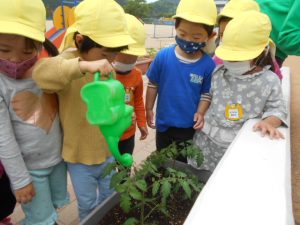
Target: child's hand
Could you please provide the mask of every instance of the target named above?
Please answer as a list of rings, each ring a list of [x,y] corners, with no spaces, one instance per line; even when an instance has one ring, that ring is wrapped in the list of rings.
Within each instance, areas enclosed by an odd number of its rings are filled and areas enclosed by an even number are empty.
[[[200,113],[196,112],[194,115],[194,119],[195,125],[192,127],[195,129],[202,129],[204,125],[204,115]]]
[[[156,127],[154,123],[154,115],[153,110],[146,110],[146,113],[147,123],[150,128],[155,129]]]
[[[32,183],[31,183],[26,186],[22,188],[18,189],[15,191],[16,201],[19,203],[24,204],[31,201],[35,195],[35,191],[34,187]]]
[[[107,75],[114,71],[112,66],[107,59],[100,59],[102,60],[92,61],[79,61],[79,66],[82,73],[86,73],[88,72],[92,74],[99,71],[103,75]]]
[[[148,132],[147,127],[139,127],[139,128],[141,135],[140,140],[142,140],[146,139],[147,135],[148,137]]]
[[[270,139],[284,139],[284,135],[276,128],[271,125],[265,121],[263,120],[261,120],[261,121],[255,124],[253,128],[253,131],[261,131],[261,135],[264,137],[267,133],[269,135]]]

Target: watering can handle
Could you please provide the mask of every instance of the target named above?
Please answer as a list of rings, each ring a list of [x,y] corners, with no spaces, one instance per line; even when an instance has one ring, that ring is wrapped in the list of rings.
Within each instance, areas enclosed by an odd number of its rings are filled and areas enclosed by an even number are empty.
[[[94,76],[94,81],[99,81],[101,77],[101,72],[99,71],[95,73]],[[110,72],[109,77],[109,79],[112,79],[113,75],[113,72]]]

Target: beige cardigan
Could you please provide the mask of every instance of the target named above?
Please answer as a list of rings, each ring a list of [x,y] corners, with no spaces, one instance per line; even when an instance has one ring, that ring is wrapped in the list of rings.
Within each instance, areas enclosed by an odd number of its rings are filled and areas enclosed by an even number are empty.
[[[62,157],[66,162],[87,164],[88,165],[99,164],[103,162],[111,155],[108,150],[108,146],[99,128],[88,123],[86,119],[86,114],[87,108],[80,95],[80,91],[83,86],[93,80],[93,76],[89,74],[85,75],[81,73],[78,61],[79,61],[78,52],[75,50],[71,51],[67,51],[56,57],[42,59],[35,65],[32,76],[40,88],[46,92],[57,93],[59,101],[59,113],[64,136],[63,141]]]

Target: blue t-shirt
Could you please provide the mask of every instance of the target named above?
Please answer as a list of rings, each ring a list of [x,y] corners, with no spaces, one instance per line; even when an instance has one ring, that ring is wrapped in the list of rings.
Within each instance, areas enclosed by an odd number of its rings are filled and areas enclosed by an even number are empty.
[[[151,82],[158,85],[158,94],[156,116],[156,124],[158,132],[165,132],[169,127],[186,128],[193,127],[194,123],[193,118],[198,106],[201,94],[205,93],[209,93],[211,85],[211,76],[215,66],[215,64],[209,55],[203,54],[201,59],[193,63],[188,64],[180,61],[175,54],[175,46],[162,49],[158,54],[147,72],[147,76]]]

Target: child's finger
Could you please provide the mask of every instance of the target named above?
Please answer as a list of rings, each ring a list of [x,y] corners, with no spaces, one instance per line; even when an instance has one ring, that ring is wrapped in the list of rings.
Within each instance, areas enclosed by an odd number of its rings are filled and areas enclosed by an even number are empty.
[[[201,129],[202,128],[204,124],[203,120],[201,121],[197,121],[195,125],[192,127],[195,129]]]
[[[259,125],[257,124],[256,123],[253,127],[253,131],[255,132],[259,130]]]
[[[285,138],[283,134],[282,132],[281,134],[281,132],[277,130],[276,133],[276,138],[279,139],[284,139]]]
[[[272,129],[270,130],[269,131],[269,135],[270,139],[272,139],[276,138],[276,134],[274,130]]]
[[[261,132],[261,136],[264,137],[265,136],[267,131],[265,127],[260,127]]]

